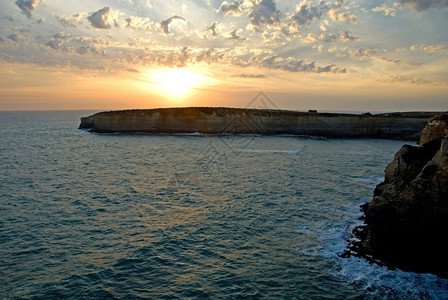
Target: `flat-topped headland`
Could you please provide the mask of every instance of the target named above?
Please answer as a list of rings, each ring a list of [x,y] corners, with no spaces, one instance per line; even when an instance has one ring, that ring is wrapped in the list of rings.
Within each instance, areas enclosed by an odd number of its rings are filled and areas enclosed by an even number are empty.
[[[238,108],[208,107],[188,107],[186,108],[167,108],[126,110],[102,112],[89,116],[81,118],[80,129],[88,129],[93,132],[104,133],[133,133],[137,132],[166,134],[175,133],[232,134],[264,134],[268,135],[282,134],[352,138],[380,138],[413,140],[418,141],[422,130],[425,126],[429,118],[437,114],[436,112],[417,112],[373,114],[322,113],[315,111],[304,112],[284,110]]]

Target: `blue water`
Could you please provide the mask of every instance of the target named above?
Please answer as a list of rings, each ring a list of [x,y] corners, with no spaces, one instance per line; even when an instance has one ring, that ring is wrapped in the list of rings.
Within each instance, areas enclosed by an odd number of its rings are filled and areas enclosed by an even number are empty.
[[[448,281],[429,274],[418,274],[386,269],[357,258],[345,259],[337,256],[343,252],[347,238],[361,215],[359,205],[371,199],[375,185],[382,180],[385,166],[404,142],[399,141],[276,136],[135,135],[95,134],[77,129],[79,118],[93,112],[66,111],[62,112],[0,112],[0,299],[144,299],[220,299],[248,298],[260,299],[448,299]]]

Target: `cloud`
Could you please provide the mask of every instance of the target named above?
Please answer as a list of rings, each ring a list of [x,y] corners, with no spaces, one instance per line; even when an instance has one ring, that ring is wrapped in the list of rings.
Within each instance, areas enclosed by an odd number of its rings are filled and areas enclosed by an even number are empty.
[[[32,13],[37,5],[40,1],[38,0],[18,0],[14,3],[20,8],[21,12],[29,18],[31,18],[32,14]]]
[[[133,29],[134,31],[138,30],[142,30],[147,31],[151,29],[151,22],[149,18],[145,17],[132,16],[125,19],[125,27],[128,28]]]
[[[431,56],[432,55],[440,55],[438,56],[448,55],[448,49],[444,48],[446,47],[442,45],[427,45],[429,46],[423,45],[418,46],[416,45],[412,45],[410,48],[411,51],[422,51],[426,54]]]
[[[69,36],[65,33],[64,32],[60,32],[60,33],[53,35],[50,39],[45,45],[49,47],[54,50],[58,50],[62,49],[66,50],[67,48],[63,46],[63,45],[67,39],[68,41]]]
[[[358,20],[356,16],[349,11],[344,12],[340,13],[339,11],[343,6],[344,2],[341,0],[339,3],[339,1],[334,4],[329,10],[328,12],[330,17],[333,21],[339,21],[346,22],[352,24],[357,24]]]
[[[18,34],[12,34],[7,37],[14,42],[18,43],[21,40],[25,38],[22,35]]]
[[[119,27],[118,22],[118,17],[121,13],[119,11],[113,10],[109,7],[104,7],[103,9],[97,10],[99,11],[93,13],[89,16],[87,18],[93,27],[99,29],[110,29],[111,27],[111,23],[113,23],[115,27]]]
[[[239,28],[235,28],[235,29],[227,34],[227,39],[237,41],[244,41],[248,40],[246,38],[239,35],[242,30],[242,29]]]
[[[176,15],[164,20],[162,20],[159,24],[159,28],[167,35],[173,34],[172,33],[170,30],[170,26],[172,23],[179,22],[183,24],[184,24],[186,23],[186,19],[183,17]]]
[[[11,48],[18,48],[20,43],[26,42],[28,39],[20,34],[16,33],[8,35],[6,38],[4,38],[0,37],[0,45]]]
[[[101,38],[91,39],[93,38],[85,36],[83,37],[73,37],[68,34],[64,32],[60,32],[60,33],[53,35],[50,39],[45,45],[55,52],[52,52],[56,54],[66,53],[73,54],[77,54],[82,56],[99,55],[104,56],[106,52],[98,47],[105,43]]]
[[[274,54],[275,55],[271,55],[263,57],[256,57],[250,61],[256,66],[292,72],[320,73],[346,73],[346,69],[337,68],[333,64],[322,67],[317,65],[315,61],[309,63],[304,61],[304,60],[291,57],[284,58]]]
[[[437,8],[448,9],[448,0],[398,0],[398,3],[403,5],[407,5],[411,7],[420,12],[427,10],[431,8]]]
[[[226,16],[232,16],[230,15],[237,16],[238,16],[242,14],[243,13],[242,8],[244,1],[238,2],[228,3],[227,1],[223,1],[221,5],[217,11],[218,13],[222,13]]]
[[[296,6],[295,12],[289,15],[289,19],[298,27],[308,28],[313,20],[319,20],[324,15],[328,14],[331,20],[336,21],[341,21],[346,22],[352,24],[357,24],[358,20],[356,16],[349,11],[340,12],[341,9],[346,8],[343,0],[338,1],[333,4],[323,2],[325,1],[320,1],[316,3],[313,3],[309,0],[304,0]],[[321,30],[326,31],[326,25],[328,25],[328,20],[325,25],[321,24]]]
[[[215,21],[211,25],[207,26],[206,25],[206,30],[202,32],[197,32],[200,38],[205,40],[209,38],[209,34],[210,35],[215,39],[216,39],[221,36],[221,33],[220,33],[224,27],[224,24],[220,23],[219,23]]]
[[[261,27],[266,25],[271,26],[280,24],[281,12],[277,8],[276,4],[274,0],[243,0],[239,2],[238,1],[231,3],[223,1],[216,13],[221,13],[227,16],[239,16],[243,14],[243,12],[248,11],[249,24],[248,28],[259,32]]]
[[[213,22],[210,26],[207,27],[209,31],[211,31],[213,36],[217,36],[218,34],[217,30],[218,26],[218,23],[217,22]]]
[[[351,58],[355,59],[359,59],[361,60],[374,57],[375,56],[376,56],[379,51],[378,49],[373,49],[361,47],[362,48],[347,49],[348,52]]]
[[[246,78],[253,79],[257,79],[264,78],[267,76],[263,74],[247,74],[243,73],[241,74],[233,75],[232,77]]]
[[[59,16],[55,15],[55,17],[58,21],[63,27],[76,27],[76,23],[79,23],[82,18],[87,14],[85,13],[78,13],[70,16],[66,16],[66,15]]]
[[[387,4],[383,4],[380,6],[376,7],[371,10],[375,12],[380,12],[384,13],[385,16],[390,16],[394,17],[396,16],[396,12],[395,7],[391,7],[386,5]]]
[[[355,41],[359,40],[359,37],[352,36],[350,31],[340,31],[339,34],[340,40],[346,42],[351,41]]]
[[[372,59],[379,61],[390,63],[396,64],[399,65],[403,64],[403,61],[401,60],[396,60],[392,59],[382,56],[372,56]],[[408,62],[407,64],[409,64]]]
[[[311,22],[315,19],[320,19],[324,13],[329,9],[322,0],[316,4],[312,4],[309,0],[305,0],[297,5],[294,13],[290,15],[290,19],[299,27],[303,27],[308,28]]]
[[[250,13],[249,17],[251,28],[258,32],[262,26],[266,25],[270,26],[279,24],[280,22],[281,12],[277,8],[276,3],[272,0],[263,0],[256,4],[254,8]]]
[[[205,48],[201,49],[183,48],[176,48],[166,48],[158,50],[147,51],[143,56],[139,56],[133,60],[133,64],[144,65],[158,64],[169,67],[200,63],[230,65],[240,67],[250,67],[263,68],[293,72],[320,73],[346,73],[346,69],[337,67],[333,64],[321,66],[315,61],[307,62],[303,59],[299,59],[292,57],[283,57],[272,53],[272,50],[266,49],[248,49],[244,47],[226,48]],[[260,75],[250,76],[254,74],[247,74],[246,78],[262,78]]]
[[[340,57],[349,56],[351,59],[359,61],[373,61],[392,64],[405,66],[409,66],[414,67],[423,65],[423,63],[417,62],[408,61],[400,59],[395,59],[391,58],[381,55],[381,53],[388,53],[388,51],[384,49],[383,50],[360,47],[358,48],[340,47],[335,46],[328,49],[328,52]],[[411,46],[411,51],[413,48]]]
[[[444,84],[439,81],[430,80],[419,77],[411,77],[404,75],[390,75],[385,79],[381,79],[377,80],[380,82],[387,83],[406,83],[416,85],[431,85],[436,86],[447,85],[445,84]]]
[[[338,40],[337,36],[326,32],[324,33],[323,33],[318,36],[312,33],[309,33],[303,40],[306,42],[334,42]]]

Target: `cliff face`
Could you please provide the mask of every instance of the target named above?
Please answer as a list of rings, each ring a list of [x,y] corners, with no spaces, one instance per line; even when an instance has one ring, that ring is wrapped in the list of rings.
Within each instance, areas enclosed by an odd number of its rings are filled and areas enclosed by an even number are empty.
[[[308,135],[335,137],[360,137],[383,138],[396,138],[418,140],[421,131],[431,115],[414,113],[409,115],[394,114],[390,115],[375,115],[367,114],[359,115],[349,114],[309,113],[291,111],[256,109],[218,108],[180,108],[137,110],[103,112],[87,117],[81,118],[80,128],[89,129],[94,132],[137,132],[160,133],[187,133],[198,132],[208,134],[237,133],[250,134],[285,134]]]
[[[365,225],[354,229],[354,235],[360,240],[350,243],[348,252],[343,255],[352,254],[370,259],[390,266],[418,272],[429,272],[444,277],[448,277],[448,247],[446,239],[448,228],[448,112],[431,119],[423,130],[419,147],[405,145],[396,154],[394,158],[385,171],[385,181],[376,187],[372,201],[364,205]]]

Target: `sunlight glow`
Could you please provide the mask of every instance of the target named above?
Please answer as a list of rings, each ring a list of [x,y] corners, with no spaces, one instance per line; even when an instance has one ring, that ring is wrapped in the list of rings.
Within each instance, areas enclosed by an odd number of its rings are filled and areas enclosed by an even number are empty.
[[[206,78],[203,76],[189,69],[181,68],[174,68],[172,69],[168,69],[155,71],[149,74],[152,80],[164,94],[169,96],[172,98],[183,98],[191,94],[194,89],[202,86],[205,82]]]

